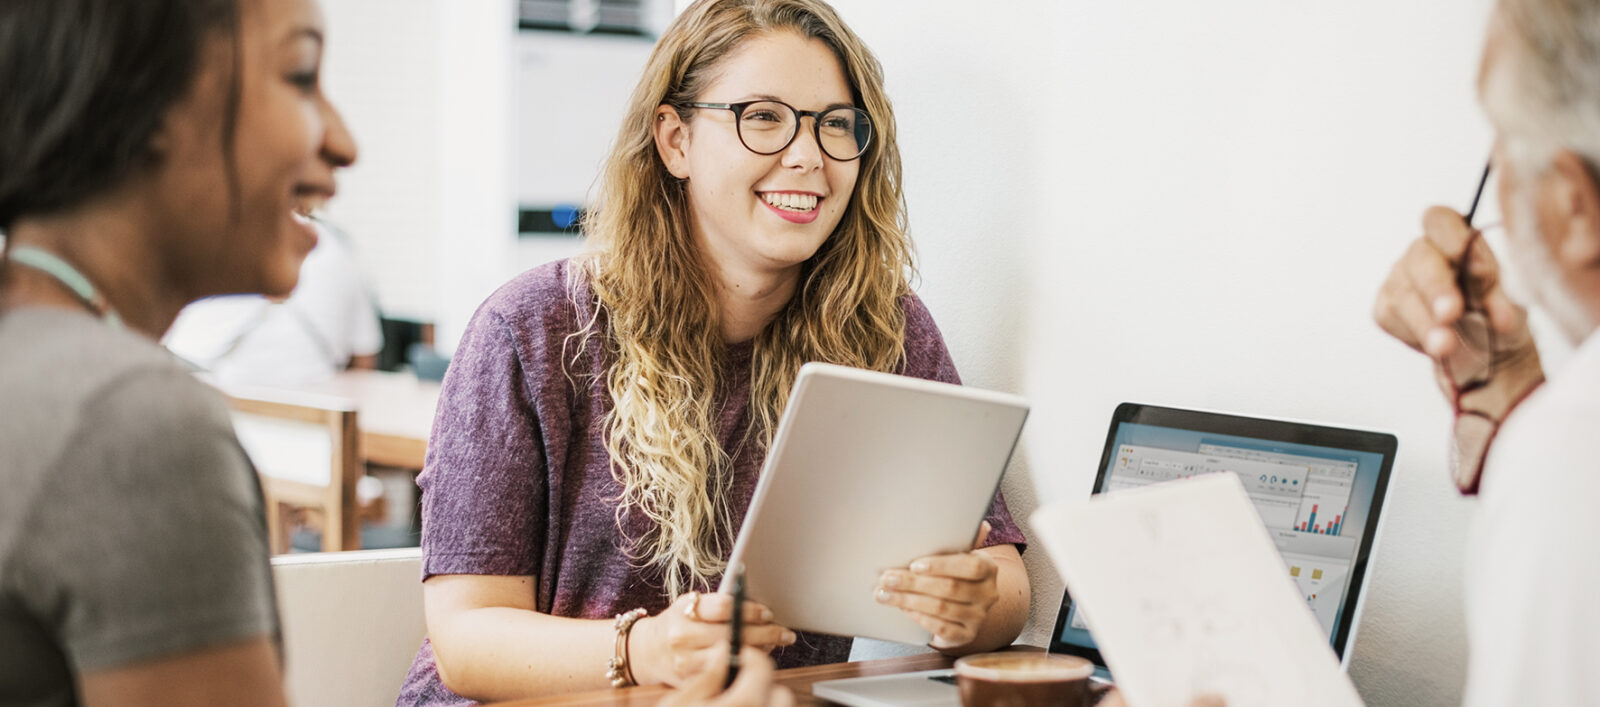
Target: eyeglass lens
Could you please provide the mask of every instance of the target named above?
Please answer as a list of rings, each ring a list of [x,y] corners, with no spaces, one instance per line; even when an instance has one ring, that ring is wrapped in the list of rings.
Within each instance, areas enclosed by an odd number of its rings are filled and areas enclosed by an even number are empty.
[[[797,135],[799,124],[795,111],[785,104],[772,101],[750,103],[739,117],[738,127],[740,138],[749,149],[760,154],[774,154],[786,148]],[[826,112],[816,118],[816,132],[821,149],[829,156],[837,160],[849,160],[860,156],[869,144],[872,132],[871,124],[864,111],[857,108],[841,107]]]
[[[1457,414],[1454,426],[1451,459],[1451,470],[1458,488],[1464,492],[1471,493],[1476,491],[1487,452],[1497,428],[1497,423],[1482,415],[1470,412],[1462,412]]]
[[[1446,357],[1444,366],[1454,387],[1459,391],[1469,390],[1487,384],[1491,371],[1493,339],[1488,317],[1483,311],[1474,309],[1466,312],[1457,323],[1455,330],[1458,342],[1451,354]]]

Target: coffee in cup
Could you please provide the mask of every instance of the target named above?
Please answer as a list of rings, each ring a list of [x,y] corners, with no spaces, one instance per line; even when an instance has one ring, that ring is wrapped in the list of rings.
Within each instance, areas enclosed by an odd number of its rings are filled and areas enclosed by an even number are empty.
[[[1074,656],[1024,652],[1001,652],[967,656],[956,660],[955,669],[963,707],[1076,707],[1093,704],[1094,695],[1090,679],[1094,669],[1090,661]]]

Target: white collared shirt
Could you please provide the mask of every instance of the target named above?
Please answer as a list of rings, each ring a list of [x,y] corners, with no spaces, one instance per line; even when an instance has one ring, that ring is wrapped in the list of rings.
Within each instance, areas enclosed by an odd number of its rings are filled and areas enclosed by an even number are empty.
[[[1600,336],[1592,334],[1564,366],[1514,412],[1493,443],[1481,483],[1479,504],[1467,551],[1464,599],[1470,658],[1464,704],[1473,707],[1488,705],[1600,705]]]

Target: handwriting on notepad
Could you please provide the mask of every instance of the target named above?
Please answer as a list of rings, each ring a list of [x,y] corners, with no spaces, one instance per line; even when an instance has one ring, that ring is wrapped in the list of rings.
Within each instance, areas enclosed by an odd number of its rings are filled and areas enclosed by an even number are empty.
[[[1095,639],[1130,703],[1144,705],[1187,705],[1196,695],[1221,694],[1231,707],[1290,704],[1341,707],[1360,703],[1314,618],[1305,608],[1309,596],[1294,585],[1236,474],[1215,474],[1106,495],[1092,502],[1047,507],[1034,516],[1035,534],[1065,577],[1074,597],[1093,618]],[[1327,571],[1320,582],[1334,580]]]

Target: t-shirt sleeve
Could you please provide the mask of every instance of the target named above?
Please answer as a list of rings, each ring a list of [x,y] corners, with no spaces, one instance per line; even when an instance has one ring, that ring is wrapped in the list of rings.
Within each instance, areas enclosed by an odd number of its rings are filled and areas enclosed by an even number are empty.
[[[904,375],[959,385],[961,380],[938,327],[923,303],[914,295],[906,295],[902,300],[906,316],[905,361]],[[1020,552],[1026,549],[1026,538],[1010,514],[1003,492],[997,489],[986,518],[992,527],[986,545],[1014,544]]]
[[[534,577],[541,566],[547,513],[547,468],[525,370],[508,323],[487,305],[479,310],[465,331],[442,386],[423,472],[417,477],[422,496],[423,579],[436,574],[472,574]]]
[[[18,543],[14,587],[34,615],[42,619],[79,671],[103,669],[250,638],[277,635],[278,627],[259,486],[250,463],[235,438],[221,399],[185,373],[175,370],[125,376],[95,394],[39,496]]]

